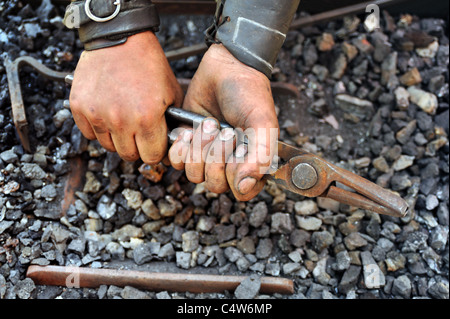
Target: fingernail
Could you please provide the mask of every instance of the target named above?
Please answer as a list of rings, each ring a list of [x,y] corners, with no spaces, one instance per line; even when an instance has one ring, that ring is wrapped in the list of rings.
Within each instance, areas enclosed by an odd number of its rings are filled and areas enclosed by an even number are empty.
[[[244,157],[247,153],[247,146],[245,144],[241,144],[236,148],[235,153],[235,157]]]
[[[185,130],[182,134],[182,138],[183,142],[187,143],[191,143],[190,142],[193,136],[193,134],[192,130]]]
[[[207,119],[203,121],[202,125],[202,129],[204,133],[209,134],[213,133],[216,129],[217,131],[217,123],[215,120],[211,119]]]
[[[220,138],[222,141],[226,141],[231,140],[234,136],[234,130],[231,128],[226,128],[222,130],[220,134]]]
[[[255,178],[251,177],[245,177],[238,185],[238,191],[242,194],[244,195],[247,194],[253,189],[257,182]]]

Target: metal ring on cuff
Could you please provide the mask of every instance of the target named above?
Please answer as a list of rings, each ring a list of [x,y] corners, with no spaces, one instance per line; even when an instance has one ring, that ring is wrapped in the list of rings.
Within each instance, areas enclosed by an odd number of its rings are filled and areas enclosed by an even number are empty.
[[[110,20],[117,16],[119,14],[121,7],[121,2],[120,0],[116,0],[113,4],[116,5],[116,9],[115,9],[114,13],[107,17],[101,18],[96,16],[90,11],[90,7],[89,7],[91,0],[86,0],[85,5],[85,12],[87,16],[91,19],[96,22],[105,22]]]

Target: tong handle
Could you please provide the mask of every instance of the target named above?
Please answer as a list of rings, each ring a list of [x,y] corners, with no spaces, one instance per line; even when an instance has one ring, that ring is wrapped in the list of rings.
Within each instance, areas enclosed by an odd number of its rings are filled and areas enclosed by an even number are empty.
[[[383,188],[376,184],[351,172],[328,163],[329,171],[328,178],[340,183],[354,190],[357,193],[353,193],[337,187],[330,186],[326,192],[327,196],[343,203],[375,211],[382,214],[385,214],[397,217],[404,217],[408,212],[408,203],[399,196],[388,190]]]

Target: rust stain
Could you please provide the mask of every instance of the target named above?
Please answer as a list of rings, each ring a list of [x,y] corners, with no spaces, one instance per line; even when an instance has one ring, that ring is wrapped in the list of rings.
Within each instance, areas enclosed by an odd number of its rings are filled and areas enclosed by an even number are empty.
[[[61,202],[61,216],[65,216],[71,204],[73,204],[75,200],[75,192],[81,189],[83,180],[82,180],[85,173],[86,168],[82,159],[78,156],[73,158],[69,160],[70,168],[70,173],[68,173],[65,185],[64,192],[64,198]]]

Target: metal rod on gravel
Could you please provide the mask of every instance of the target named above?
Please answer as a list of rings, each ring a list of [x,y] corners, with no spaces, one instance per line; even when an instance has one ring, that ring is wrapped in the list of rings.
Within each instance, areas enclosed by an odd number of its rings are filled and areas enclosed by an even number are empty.
[[[65,266],[45,266],[31,265],[27,271],[27,277],[32,279],[37,285],[46,285],[61,286],[83,288],[96,288],[102,285],[113,285],[121,287],[130,286],[137,288],[153,291],[185,292],[200,293],[208,293],[230,291],[234,291],[247,276],[212,275],[202,274],[170,273],[163,273],[128,270],[102,269]],[[283,278],[273,277],[261,277],[261,283],[260,292],[270,294],[276,293],[285,294],[290,294],[294,293],[294,285],[292,280]]]

